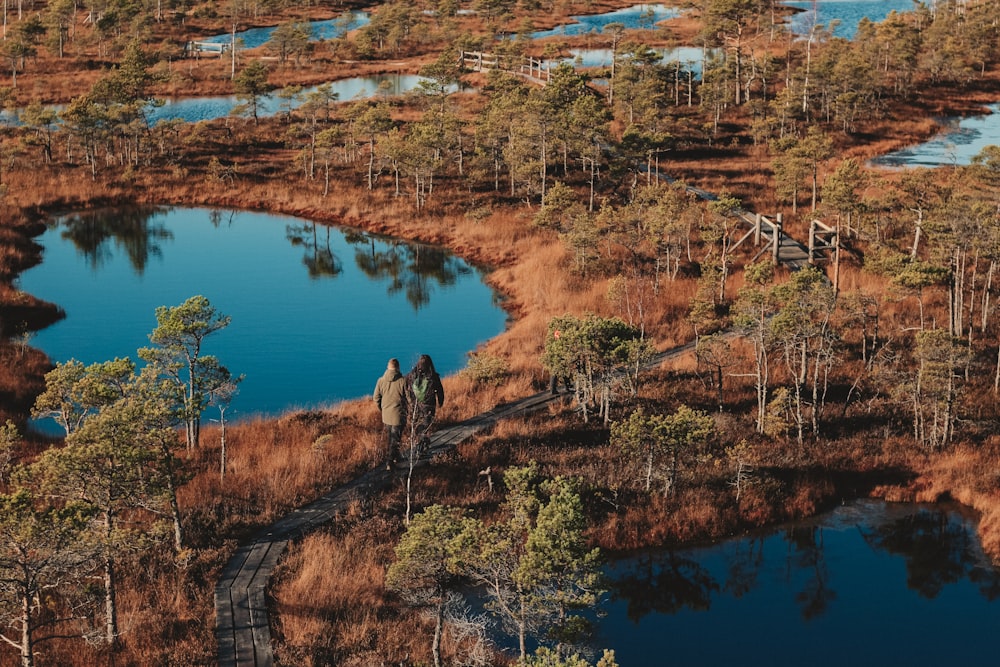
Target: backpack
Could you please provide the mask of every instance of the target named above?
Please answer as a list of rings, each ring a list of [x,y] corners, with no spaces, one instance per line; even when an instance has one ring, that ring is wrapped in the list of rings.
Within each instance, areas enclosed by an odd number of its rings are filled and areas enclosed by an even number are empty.
[[[418,402],[424,403],[430,383],[429,378],[422,376],[417,376],[412,383],[412,391]]]

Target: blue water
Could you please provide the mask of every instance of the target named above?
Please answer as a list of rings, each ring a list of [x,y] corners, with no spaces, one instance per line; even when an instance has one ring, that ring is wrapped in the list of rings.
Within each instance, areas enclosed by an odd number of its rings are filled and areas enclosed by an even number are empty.
[[[156,326],[155,307],[179,305],[193,295],[204,295],[220,313],[233,317],[230,327],[207,338],[203,353],[216,355],[233,373],[247,375],[227,415],[276,414],[292,408],[311,408],[370,394],[389,357],[396,356],[407,371],[422,353],[430,354],[442,375],[464,368],[469,350],[505,329],[506,315],[480,271],[442,250],[310,223],[305,220],[270,214],[166,207],[150,215],[117,213],[109,219],[77,221],[72,242],[66,224],[52,225],[38,240],[45,247],[43,262],[21,275],[20,286],[31,294],[64,307],[68,317],[37,333],[30,342],[58,362],[74,358],[87,364],[122,357],[136,358],[136,349],[149,345],[148,334]]]
[[[545,61],[551,68],[562,62],[567,62],[577,67],[586,68],[611,67],[612,59],[612,49],[581,49],[573,48],[568,50],[570,55],[564,58],[558,58]],[[678,47],[655,50],[662,56],[661,65],[667,65],[671,63],[680,62],[683,68],[694,73],[696,77],[700,77],[703,61],[705,57],[703,50],[699,47]]]
[[[575,16],[571,17],[574,21],[568,24],[561,25],[549,30],[537,31],[529,35],[533,39],[562,35],[568,36],[583,35],[591,32],[600,33],[605,26],[611,23],[622,23],[626,29],[653,29],[658,22],[679,16],[682,11],[675,7],[670,7],[660,4],[642,4],[631,7],[601,14]]]
[[[333,19],[307,22],[312,31],[311,41],[335,39],[342,36],[348,32],[360,28],[369,23],[370,17],[367,12],[353,11],[344,14]],[[270,39],[275,27],[249,29],[245,31],[238,31],[235,36],[238,42],[242,41],[242,48],[255,48],[263,45]],[[228,33],[197,40],[201,42],[231,44],[233,37],[232,33]]]
[[[946,129],[938,135],[922,144],[905,148],[873,159],[872,165],[889,167],[934,167],[952,165],[968,165],[975,156],[988,146],[1000,144],[1000,103],[989,105],[990,114],[959,119],[951,118],[944,121]]]
[[[789,28],[793,33],[804,35],[809,33],[815,22],[829,28],[830,23],[835,20],[840,22],[833,32],[835,36],[852,39],[856,33],[858,24],[862,19],[866,18],[874,22],[881,22],[892,10],[898,13],[912,11],[915,6],[914,0],[819,0],[815,2],[794,0],[783,3],[789,6],[806,10],[791,16]]]
[[[392,96],[401,95],[417,89],[424,78],[417,75],[405,74],[384,74],[333,81],[330,85],[332,91],[336,93],[338,101],[344,101],[383,96]],[[150,125],[162,120],[178,119],[188,122],[195,122],[228,116],[240,102],[235,95],[210,97],[169,99],[163,106],[151,108],[148,113]],[[280,99],[273,93],[259,100],[258,116],[265,117],[275,115],[281,111],[283,105],[289,105],[288,101]],[[319,87],[314,86],[302,88],[303,97],[291,104],[291,108],[297,108],[306,94],[314,91]]]
[[[235,95],[185,98],[166,98],[161,106],[147,107],[147,116],[151,126],[162,120],[179,120],[193,123],[227,117],[240,102]],[[337,94],[337,101],[348,101],[383,96],[387,97],[403,95],[418,89],[425,77],[409,74],[381,74],[333,81],[329,84],[332,91]],[[258,117],[276,116],[285,107],[298,108],[307,94],[316,91],[318,86],[303,87],[300,99],[290,102],[279,98],[276,92],[261,97],[258,102]],[[17,113],[0,109],[0,125],[17,126],[19,122]],[[61,111],[65,105],[53,105],[54,110]],[[453,93],[458,90],[457,86],[451,89]]]
[[[1000,574],[981,552],[973,521],[952,510],[864,501],[843,507],[821,519],[707,547],[641,555],[609,566],[612,593],[594,645],[614,649],[621,667],[697,666],[862,667],[995,664],[997,631],[1000,627]]]

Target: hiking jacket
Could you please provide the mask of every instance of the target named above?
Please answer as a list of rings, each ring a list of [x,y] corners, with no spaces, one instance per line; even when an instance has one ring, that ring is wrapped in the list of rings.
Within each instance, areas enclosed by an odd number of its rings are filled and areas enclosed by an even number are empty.
[[[406,418],[406,399],[405,380],[398,370],[387,369],[381,378],[377,381],[373,395],[373,399],[381,411],[383,423],[389,426],[401,426],[405,424]]]

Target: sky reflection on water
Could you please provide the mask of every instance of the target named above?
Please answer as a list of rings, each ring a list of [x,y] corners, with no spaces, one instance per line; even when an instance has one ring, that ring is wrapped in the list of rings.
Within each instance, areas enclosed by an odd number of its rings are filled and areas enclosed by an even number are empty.
[[[430,354],[443,374],[464,368],[468,352],[503,330],[507,319],[496,294],[483,282],[485,274],[443,250],[273,214],[165,207],[135,211],[115,211],[69,216],[38,239],[45,249],[42,263],[21,275],[20,288],[66,309],[66,319],[36,333],[31,342],[58,362],[74,358],[88,364],[120,357],[135,357],[136,348],[148,345],[148,333],[156,326],[155,307],[178,305],[195,294],[205,295],[220,312],[232,316],[232,325],[206,342],[205,353],[217,355],[232,372],[247,374],[230,413],[235,417],[256,413],[273,414],[292,408],[308,408],[368,395],[390,356],[397,356],[408,371],[420,353]]]

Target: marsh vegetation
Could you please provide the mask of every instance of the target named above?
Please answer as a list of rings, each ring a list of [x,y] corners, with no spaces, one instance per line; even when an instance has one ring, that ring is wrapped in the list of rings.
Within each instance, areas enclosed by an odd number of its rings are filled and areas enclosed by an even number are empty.
[[[54,364],[32,345],[32,334],[60,317],[59,307],[20,289],[17,276],[41,258],[33,239],[50,216],[66,210],[162,204],[282,213],[444,247],[490,268],[489,285],[503,294],[511,322],[503,333],[471,352],[468,368],[446,378],[442,424],[548,388],[549,373],[569,374],[573,391],[544,413],[501,422],[415,476],[413,485],[358,503],[326,529],[292,547],[271,590],[276,658],[283,664],[507,664],[519,658],[489,649],[471,619],[437,613],[423,615],[409,584],[426,575],[400,576],[407,546],[420,545],[416,518],[407,526],[407,501],[423,512],[474,520],[458,546],[476,549],[481,570],[506,553],[523,555],[506,580],[523,596],[531,583],[550,588],[543,546],[571,545],[570,564],[587,564],[595,548],[608,553],[708,539],[791,518],[811,516],[845,497],[934,501],[951,497],[979,511],[984,551],[1000,558],[996,499],[996,392],[1000,391],[1000,324],[996,321],[1000,162],[993,146],[966,165],[881,172],[868,159],[934,135],[938,116],[976,113],[995,101],[999,61],[995,8],[988,3],[920,5],[879,22],[862,22],[850,41],[814,24],[802,39],[785,30],[788,10],[777,4],[707,0],[671,19],[632,30],[613,22],[599,32],[526,39],[568,17],[619,8],[615,3],[387,3],[367,8],[369,23],[328,40],[310,40],[308,19],[328,19],[356,6],[210,2],[77,5],[55,1],[7,4],[1,48],[10,78],[0,92],[5,107],[21,110],[18,124],[0,128],[0,413],[10,422],[3,432],[2,567],[13,562],[26,540],[47,548],[52,568],[0,587],[14,647],[3,661],[23,664],[214,664],[212,587],[222,563],[248,534],[370,467],[379,459],[379,420],[366,400],[276,417],[211,423],[220,406],[237,405],[240,370],[212,354],[210,332],[229,323],[207,295],[162,305],[151,346],[135,356],[82,367]],[[786,233],[805,242],[813,219],[837,229],[839,253],[794,273],[771,262],[749,239],[742,212],[781,213]],[[580,625],[563,625],[578,601],[520,600],[541,616],[513,618],[518,631],[543,645],[538,657],[552,665],[573,660]],[[161,96],[237,95],[240,105],[228,117],[149,124],[147,114]],[[414,94],[343,101],[321,84],[364,74],[419,73],[426,81]],[[555,58],[572,48],[609,48],[615,56],[609,68],[552,70],[545,86],[513,73],[523,57]],[[253,27],[278,26],[270,41],[254,49],[184,53],[187,42]],[[33,433],[27,427],[32,411],[71,408],[64,439]],[[661,62],[658,48],[703,46],[715,55],[690,77],[681,62]],[[475,583],[474,552],[457,550],[437,574]],[[697,340],[686,359],[639,372],[646,354]],[[471,71],[460,66],[459,53],[493,52],[509,70]],[[260,114],[263,95],[276,93],[282,111]],[[495,587],[494,609],[509,601],[509,587]]]

